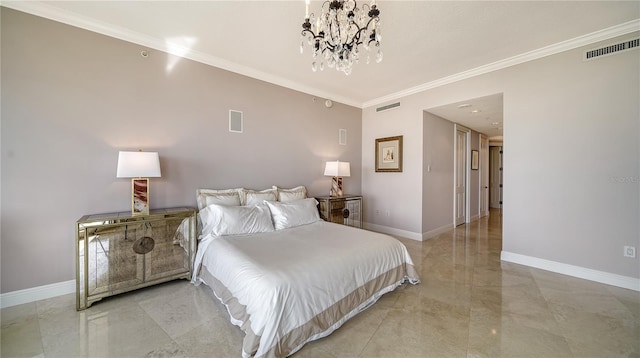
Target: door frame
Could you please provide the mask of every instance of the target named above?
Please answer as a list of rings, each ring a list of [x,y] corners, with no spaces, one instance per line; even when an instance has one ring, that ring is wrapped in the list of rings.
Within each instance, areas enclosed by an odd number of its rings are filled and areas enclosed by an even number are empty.
[[[490,198],[489,202],[490,208],[498,208],[502,209],[502,186],[503,182],[502,171],[503,161],[502,154],[503,148],[502,144],[497,146],[490,146],[490,160],[493,164],[490,165],[491,177],[494,180],[489,182],[490,192]],[[497,202],[496,204],[495,199],[497,194]]]
[[[489,192],[489,140],[487,136],[483,134],[480,134],[480,157],[479,174],[480,178],[479,183],[479,217],[489,216],[489,200],[490,202]],[[484,185],[487,188],[483,188]]]
[[[453,226],[455,227],[462,224],[470,222],[470,167],[468,157],[469,159],[469,149],[471,145],[471,130],[468,128],[456,123],[454,126],[453,136],[454,134],[454,153],[453,198]],[[458,166],[458,131],[465,133],[464,153],[463,159],[464,157],[465,193],[464,203],[465,207],[465,215],[464,222],[460,223],[456,222],[458,210],[457,199]]]

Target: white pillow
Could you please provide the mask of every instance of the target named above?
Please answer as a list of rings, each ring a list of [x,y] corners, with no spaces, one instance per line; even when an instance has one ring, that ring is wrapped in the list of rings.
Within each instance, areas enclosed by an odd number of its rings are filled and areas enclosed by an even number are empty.
[[[208,206],[199,212],[199,220],[202,224],[202,236],[211,233],[216,236],[248,234],[274,231],[274,227],[271,219],[270,212],[267,206],[263,204],[254,206],[224,206],[212,204]]]
[[[309,198],[287,202],[264,202],[268,205],[275,228],[277,230],[309,224],[320,220],[320,219],[317,207],[318,201],[314,198]]]
[[[305,186],[300,186],[289,189],[285,189],[277,187],[278,186],[273,186],[274,189],[277,189],[277,200],[281,202],[286,202],[303,199],[307,198],[307,191]]]
[[[260,191],[246,189],[242,189],[240,193],[241,193],[241,201],[242,205],[251,206],[262,203],[266,200],[269,201],[273,201],[277,200],[277,189],[267,189]]]
[[[197,205],[199,210],[201,210],[209,205],[215,204],[217,205],[232,206],[236,206],[241,205],[241,202],[239,193],[243,188],[238,188],[236,189],[225,189],[221,190],[211,189],[197,189],[196,192]]]

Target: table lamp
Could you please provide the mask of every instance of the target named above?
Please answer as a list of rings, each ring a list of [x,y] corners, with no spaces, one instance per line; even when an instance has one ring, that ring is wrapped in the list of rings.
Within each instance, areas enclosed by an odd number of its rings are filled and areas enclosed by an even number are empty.
[[[342,177],[350,177],[350,162],[328,161],[326,163],[324,174],[326,176],[332,176],[332,183],[331,187],[330,196],[343,196],[342,185]]]
[[[119,151],[117,170],[116,178],[132,178],[132,215],[149,215],[149,177],[161,177],[161,173],[159,160],[159,156],[157,152],[144,152],[140,151],[136,152],[124,151]]]

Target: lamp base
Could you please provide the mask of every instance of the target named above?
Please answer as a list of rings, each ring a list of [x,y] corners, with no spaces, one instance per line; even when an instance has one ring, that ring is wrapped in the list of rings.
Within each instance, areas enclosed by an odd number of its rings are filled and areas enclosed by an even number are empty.
[[[343,195],[342,184],[342,177],[333,177],[332,179],[332,183],[330,192],[330,196],[341,196]]]
[[[149,178],[132,178],[132,215],[149,215]]]

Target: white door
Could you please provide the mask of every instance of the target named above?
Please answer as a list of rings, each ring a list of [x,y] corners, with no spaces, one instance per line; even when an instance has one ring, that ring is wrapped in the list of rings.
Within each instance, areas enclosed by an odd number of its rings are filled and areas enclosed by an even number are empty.
[[[455,195],[454,208],[455,214],[454,223],[456,226],[466,223],[466,179],[467,157],[466,153],[467,151],[467,132],[458,130],[456,132],[456,145],[455,178]]]
[[[489,147],[488,138],[482,134],[480,137],[480,182],[480,201],[479,199],[480,205],[479,211],[480,213],[480,217],[483,217],[489,215]]]
[[[502,147],[490,147],[490,169],[490,207],[492,208],[501,208],[502,202]]]

